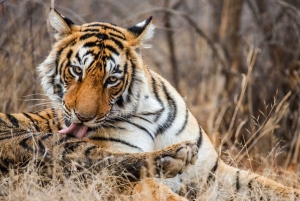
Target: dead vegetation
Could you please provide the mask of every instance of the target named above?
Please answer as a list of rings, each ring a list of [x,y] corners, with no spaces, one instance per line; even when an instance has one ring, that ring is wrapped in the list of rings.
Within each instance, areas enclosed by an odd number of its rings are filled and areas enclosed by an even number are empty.
[[[300,77],[300,5],[298,0],[224,0],[223,2],[216,0],[189,0],[165,1],[151,0],[143,1],[133,0],[127,1],[109,0],[80,0],[68,1],[55,1],[55,7],[62,13],[77,23],[102,20],[111,22],[124,27],[132,25],[152,15],[157,28],[152,50],[144,50],[144,56],[149,68],[154,69],[169,80],[179,91],[184,96],[192,112],[209,135],[225,161],[233,165],[254,171],[281,182],[289,186],[300,186],[300,109],[299,105]],[[49,103],[42,93],[35,68],[47,55],[53,42],[52,32],[46,20],[51,1],[33,0],[0,0],[0,112],[11,113],[25,111],[36,111],[44,107],[42,103]],[[8,192],[13,191],[17,193],[9,193],[9,200],[36,200],[42,193],[46,200],[59,200],[70,196],[70,200],[89,199],[85,196],[91,196],[91,200],[102,199],[101,192],[94,189],[103,178],[95,179],[85,188],[79,189],[70,187],[68,183],[62,188],[60,183],[40,189],[31,173],[27,175],[12,175],[2,179],[1,185],[12,183],[11,177],[19,177],[19,181],[14,189],[8,188]]]

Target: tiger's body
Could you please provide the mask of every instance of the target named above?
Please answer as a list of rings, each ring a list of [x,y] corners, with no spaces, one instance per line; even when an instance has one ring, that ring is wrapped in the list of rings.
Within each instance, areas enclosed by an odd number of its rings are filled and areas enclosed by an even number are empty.
[[[59,132],[63,135],[73,135],[87,142],[112,151],[122,153],[129,153],[150,152],[172,146],[176,146],[185,141],[196,141],[199,147],[197,163],[182,174],[173,179],[163,181],[177,193],[194,200],[200,194],[208,189],[216,188],[221,191],[216,199],[258,199],[298,200],[300,196],[300,191],[286,187],[258,175],[231,167],[225,164],[219,157],[208,137],[188,109],[183,99],[173,87],[163,78],[154,72],[148,69],[137,49],[147,47],[146,43],[153,35],[153,26],[150,18],[126,30],[110,23],[96,22],[79,26],[74,24],[68,19],[63,17],[55,11],[50,10],[50,24],[58,32],[56,36],[57,41],[48,57],[38,68],[41,77],[44,90],[55,108],[45,115],[41,114],[29,114],[1,115],[0,119],[13,127],[19,126],[39,132]],[[54,113],[61,113],[62,118],[55,118]],[[260,188],[259,195],[253,193]],[[186,189],[181,188],[184,182]]]
[[[131,153],[121,153],[110,151],[81,139],[66,135],[56,134],[61,125],[57,120],[61,116],[53,110],[49,109],[38,113],[0,114],[0,168],[2,176],[11,169],[17,169],[22,168],[29,163],[37,164],[38,174],[43,178],[43,182],[49,182],[54,175],[57,177],[68,177],[78,171],[83,170],[88,171],[88,174],[96,174],[102,171],[105,171],[116,178],[121,185],[122,182],[122,188],[115,186],[116,190],[121,190],[121,194],[117,197],[122,200],[120,196],[125,195],[124,200],[128,200],[128,196],[138,194],[131,200],[147,199],[149,195],[143,195],[140,189],[146,188],[155,189],[151,195],[159,200],[173,201],[174,200],[186,200],[152,179],[143,179],[146,177],[174,177],[179,173],[184,171],[190,164],[194,164],[197,158],[197,151],[198,147],[196,143],[188,142],[179,143],[154,152],[129,154]],[[0,197],[7,194],[5,188],[0,188]],[[164,189],[164,194],[159,193],[161,188]]]

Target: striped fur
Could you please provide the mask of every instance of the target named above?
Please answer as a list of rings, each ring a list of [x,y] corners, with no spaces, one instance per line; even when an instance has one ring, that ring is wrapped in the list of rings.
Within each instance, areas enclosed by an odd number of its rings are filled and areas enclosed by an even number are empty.
[[[197,146],[193,143],[187,142],[179,143],[175,146],[170,146],[162,150],[149,153],[139,153],[135,154],[125,153],[114,153],[80,139],[67,135],[63,135],[45,132],[34,132],[22,129],[23,128],[12,128],[8,125],[4,126],[0,124],[0,142],[1,152],[0,169],[4,170],[10,167],[16,167],[20,164],[28,162],[32,157],[33,154],[37,154],[36,159],[41,162],[45,162],[55,159],[54,155],[57,155],[60,162],[65,163],[69,163],[72,161],[76,161],[81,167],[90,168],[101,169],[109,165],[109,166],[116,175],[126,174],[128,176],[130,172],[133,181],[140,179],[141,168],[153,166],[146,175],[153,176],[162,174],[169,178],[174,176],[179,172],[184,170],[189,163],[193,163],[194,157],[196,156],[193,152],[197,151]],[[176,167],[171,172],[169,166],[172,164]],[[176,165],[182,166],[178,170]],[[180,161],[181,159],[183,164],[179,165]],[[13,155],[5,152],[15,153]],[[1,114],[1,121],[4,114]],[[114,166],[111,164],[120,164]]]
[[[159,200],[173,201],[174,200],[186,200],[176,194],[153,179],[142,179],[145,177],[173,177],[182,172],[191,164],[194,164],[197,159],[197,153],[198,147],[196,143],[186,142],[176,144],[157,151],[145,153],[118,153],[109,151],[91,143],[87,143],[85,140],[72,137],[68,135],[63,135],[54,133],[59,129],[59,124],[52,124],[50,119],[57,119],[52,115],[57,115],[53,110],[50,110],[37,113],[6,114],[0,113],[0,170],[2,175],[8,172],[9,169],[22,167],[30,163],[36,164],[36,168],[44,183],[54,176],[70,176],[75,171],[88,170],[89,174],[94,172],[95,174],[104,170],[112,175],[117,176],[118,182],[122,182],[121,189],[121,195],[139,194],[138,198],[133,196],[133,200],[140,199],[147,199],[149,195],[144,195],[140,190],[144,188],[152,189],[152,196],[159,198]],[[3,185],[0,191],[0,197],[8,194]],[[160,188],[164,189],[164,194],[161,194]],[[129,185],[128,180],[132,182]],[[124,200],[129,199],[126,196]]]
[[[199,148],[197,162],[180,176],[163,181],[176,192],[193,199],[206,190],[218,189],[219,193],[217,199],[239,200],[242,198],[255,201],[258,195],[255,191],[260,191],[259,200],[298,200],[300,195],[299,190],[288,188],[258,175],[231,167],[220,160],[208,137],[188,109],[183,99],[173,87],[164,78],[147,68],[138,50],[149,46],[147,42],[153,35],[154,28],[150,18],[132,27],[125,29],[109,23],[99,22],[85,24],[81,26],[75,25],[68,19],[63,17],[55,11],[50,10],[50,23],[57,32],[56,37],[57,41],[48,57],[38,68],[42,81],[42,85],[46,94],[52,102],[56,113],[62,113],[64,121],[60,122],[53,121],[54,112],[47,115],[52,122],[47,123],[47,118],[31,115],[19,115],[5,116],[3,124],[10,122],[8,126],[14,126],[23,121],[33,124],[32,128],[38,132],[41,124],[52,132],[60,130],[60,126],[67,129],[74,125],[84,128],[88,128],[87,133],[81,131],[79,136],[88,142],[109,150],[130,153],[146,152],[158,150],[185,141],[196,141]],[[183,183],[185,184],[185,188],[181,188]],[[19,120],[26,117],[26,120]]]

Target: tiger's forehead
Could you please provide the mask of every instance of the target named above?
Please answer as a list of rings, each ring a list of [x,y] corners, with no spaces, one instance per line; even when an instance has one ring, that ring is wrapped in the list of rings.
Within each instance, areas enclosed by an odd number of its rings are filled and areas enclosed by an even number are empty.
[[[119,65],[123,66],[123,64],[127,57],[127,42],[125,37],[126,31],[122,28],[108,23],[98,22],[92,22],[94,23],[85,24],[81,26],[76,26],[72,34],[59,42],[57,44],[58,53],[56,57],[58,59],[57,62],[59,66],[76,66],[82,68],[83,70],[92,69],[95,67],[99,67],[104,71],[110,71],[114,66]]]
[[[84,70],[98,68],[100,68],[102,72],[112,72],[115,66],[119,65],[123,66],[123,62],[122,62],[124,58],[122,59],[123,55],[114,53],[114,52],[109,50],[106,48],[92,47],[86,46],[85,47],[86,43],[82,42],[74,46],[73,46],[70,52],[72,52],[67,56],[69,60],[69,65],[74,66],[80,67]]]
[[[102,22],[94,22],[86,24],[85,24],[81,26],[80,31],[80,32],[87,33],[97,33],[112,37],[114,37],[122,40],[126,40],[126,33],[125,29],[122,28],[110,23]]]

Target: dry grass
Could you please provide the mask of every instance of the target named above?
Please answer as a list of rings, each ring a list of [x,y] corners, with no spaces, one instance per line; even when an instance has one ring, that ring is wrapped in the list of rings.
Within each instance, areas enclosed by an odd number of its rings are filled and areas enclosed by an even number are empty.
[[[182,1],[160,1],[154,0],[142,1],[132,0],[128,1],[108,0],[101,1],[91,0],[80,0],[68,1],[62,0],[56,2],[56,7],[61,13],[79,23],[101,20],[112,22],[125,27],[141,21],[150,15],[154,15],[154,22],[157,27],[156,35],[153,41],[153,48],[143,52],[149,67],[160,73],[176,86],[187,102],[192,112],[209,135],[225,161],[240,168],[252,170],[290,186],[300,186],[300,110],[299,106],[300,76],[300,37],[299,2],[295,0],[286,1],[264,0],[247,0],[243,1],[240,13],[229,9],[218,0]],[[35,68],[47,55],[53,42],[52,34],[46,20],[51,1],[37,0],[0,0],[0,111],[8,113],[27,111],[36,111],[42,108],[39,104],[45,101],[39,83]],[[1,186],[5,185],[9,200],[77,200],[103,200],[112,191],[105,179],[105,174],[94,175],[88,186],[79,186],[67,180],[63,184],[55,182],[41,188],[34,171],[28,170],[26,174],[12,175],[2,178]],[[249,53],[252,49],[258,52],[255,62],[249,66]],[[229,32],[231,26],[225,23],[227,19],[236,24],[234,33]],[[238,16],[238,19],[231,19],[230,16]]]
[[[30,164],[23,170],[10,170],[9,174],[3,177],[0,184],[1,188],[1,195],[0,199],[7,200],[29,200],[31,201],[50,200],[120,200],[126,198],[126,196],[121,197],[117,192],[116,183],[116,177],[108,177],[106,169],[98,174],[94,174],[88,171],[84,173],[74,171],[71,177],[62,179],[62,175],[59,180],[60,171],[58,171],[56,177],[51,179],[46,179],[38,173],[35,164]]]

